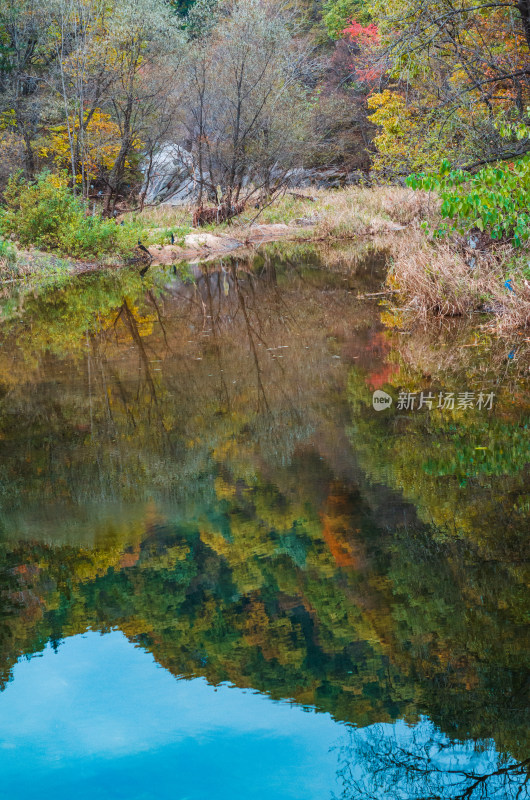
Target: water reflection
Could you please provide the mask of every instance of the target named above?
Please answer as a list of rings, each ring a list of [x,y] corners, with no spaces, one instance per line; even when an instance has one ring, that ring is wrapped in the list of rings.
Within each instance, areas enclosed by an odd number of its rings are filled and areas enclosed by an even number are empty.
[[[339,773],[343,788],[340,797],[344,800],[431,800],[488,800],[510,798],[528,798],[530,794],[528,769],[530,760],[516,761],[501,755],[496,751],[494,742],[487,741],[477,744],[470,742],[461,743],[452,741],[441,733],[426,719],[412,727],[401,725],[375,725],[363,730],[350,733],[349,742],[341,748],[342,766]]]
[[[530,498],[527,382],[521,361],[500,373],[495,352],[485,360],[473,330],[465,325],[436,340],[445,355],[436,357],[426,334],[388,329],[377,299],[359,301],[356,296],[379,288],[385,253],[317,251],[298,246],[283,254],[270,247],[250,260],[232,258],[191,272],[196,279],[184,281],[170,271],[151,270],[144,281],[134,272],[107,273],[3,299],[0,338],[0,678],[7,686],[18,658],[51,648],[59,651],[87,630],[106,632],[116,629],[173,675],[255,690],[275,700],[290,700],[356,726],[356,739],[341,749],[341,775],[368,776],[358,787],[345,783],[345,796],[386,798],[393,782],[403,787],[403,797],[479,797],[498,780],[449,784],[445,761],[434,754],[484,752],[480,764],[465,769],[478,779],[498,758],[506,797],[524,797],[528,747],[528,515]],[[470,389],[494,385],[498,401],[491,412],[420,413],[374,412],[371,390]],[[410,784],[420,750],[433,759]],[[406,759],[396,719],[409,723]],[[110,668],[119,683],[119,665]],[[370,737],[357,736],[368,725]],[[435,738],[427,748],[426,730]]]
[[[198,800],[209,796],[229,800],[238,794],[255,800],[272,796],[284,800],[303,798],[321,800],[337,782],[335,748],[344,736],[344,727],[333,722],[327,714],[306,714],[301,708],[284,703],[272,703],[262,696],[224,685],[214,688],[201,679],[176,681],[166,670],[157,669],[153,659],[129,643],[122,634],[114,632],[102,637],[93,633],[68,638],[56,656],[47,648],[41,658],[16,665],[14,680],[3,693],[0,717],[0,771],[2,778],[2,798],[52,797],[67,800],[72,797],[141,800],[169,800],[176,797]]]

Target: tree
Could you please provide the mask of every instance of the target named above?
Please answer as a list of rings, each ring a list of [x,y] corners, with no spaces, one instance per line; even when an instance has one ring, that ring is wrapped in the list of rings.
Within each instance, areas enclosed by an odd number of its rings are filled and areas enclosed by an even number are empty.
[[[0,0],[0,111],[7,116],[7,128],[21,141],[23,153],[23,167],[27,177],[34,177],[37,165],[37,159],[35,151],[35,139],[39,132],[44,111],[41,90],[43,76],[56,55],[50,50],[48,16],[44,5],[36,0]]]
[[[177,73],[182,55],[183,38],[179,29],[175,24],[170,8],[156,0],[126,0],[116,4],[107,22],[110,48],[113,52],[112,69],[113,77],[106,102],[119,129],[119,151],[106,181],[104,212],[108,214],[112,213],[124,180],[128,158],[147,138],[152,137],[153,128],[159,126],[165,131],[167,127],[167,118],[172,115]],[[157,144],[159,136],[154,136],[153,146]]]
[[[199,202],[203,202],[203,190],[229,208],[247,200],[256,192],[273,193],[282,185],[284,174],[303,160],[302,152],[307,136],[308,105],[300,79],[302,65],[306,56],[305,48],[294,37],[295,16],[280,6],[255,0],[246,0],[235,4],[228,15],[221,19],[216,27],[197,39],[189,58],[187,70],[187,92],[183,121],[186,137],[192,144],[200,187]]]
[[[379,169],[403,173],[439,162],[442,153],[461,166],[513,157],[529,150],[529,140],[520,141],[514,149],[499,135],[496,125],[500,119],[522,119],[530,97],[530,34],[528,2],[475,2],[471,0],[423,0],[419,3],[412,0],[374,0],[371,7],[381,35],[381,49],[373,62],[386,71],[391,84],[387,92],[372,97],[373,121],[381,126],[383,139],[378,141],[382,153],[376,165]]]
[[[75,193],[78,185],[85,200],[96,182],[105,188],[105,212],[110,215],[126,181],[133,187],[141,179],[138,166],[142,154],[149,153],[167,133],[176,105],[176,75],[184,37],[169,6],[159,0],[129,0],[109,3],[104,0],[51,0],[43,6],[31,0],[0,0],[0,113],[0,145],[5,153],[11,148],[15,153],[17,140],[23,141],[25,177],[34,177],[40,161],[68,168]]]
[[[325,0],[322,7],[323,13],[322,18],[330,37],[337,39],[341,38],[348,25],[354,20],[363,23],[370,22],[370,14],[366,3],[361,0]]]

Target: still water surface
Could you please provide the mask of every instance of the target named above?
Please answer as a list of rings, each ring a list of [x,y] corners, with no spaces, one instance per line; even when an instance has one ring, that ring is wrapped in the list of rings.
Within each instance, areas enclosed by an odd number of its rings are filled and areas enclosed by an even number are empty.
[[[106,273],[10,292],[0,297],[0,770],[0,799],[91,798],[140,800],[267,799],[290,800],[528,798],[528,621],[530,478],[528,371],[519,342],[515,360],[481,328],[456,321],[428,331],[410,329],[370,295],[380,289],[386,254],[368,248],[346,251],[281,246],[191,270],[184,281],[170,270]],[[379,413],[371,406],[374,389],[390,393],[393,404]],[[415,395],[414,409],[399,403],[399,392]],[[491,408],[478,407],[479,394],[493,397]],[[420,392],[436,400],[417,409]],[[471,405],[457,402],[462,392],[474,395]],[[452,393],[456,403],[437,408]]]

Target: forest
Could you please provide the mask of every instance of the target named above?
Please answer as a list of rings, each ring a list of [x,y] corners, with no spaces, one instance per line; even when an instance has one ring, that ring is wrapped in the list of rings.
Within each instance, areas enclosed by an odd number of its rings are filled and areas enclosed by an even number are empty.
[[[0,712],[23,682],[24,662],[32,660],[39,690],[51,691],[44,664],[59,671],[65,643],[118,632],[127,650],[180,683],[260,693],[268,708],[293,706],[342,730],[337,776],[341,800],[521,800],[530,796],[528,700],[528,520],[530,513],[530,254],[530,0],[0,0]],[[66,797],[38,783],[38,774],[1,732],[0,767],[18,757],[39,797]],[[110,692],[121,685],[119,665],[109,660],[102,673]],[[87,727],[99,728],[89,701],[92,685],[84,688]],[[54,780],[64,765],[44,757],[46,779]],[[38,719],[21,696],[14,717]],[[288,792],[277,800],[300,798],[277,774],[270,776]],[[28,728],[28,747],[46,751]],[[244,796],[227,784],[219,798]]]
[[[279,0],[127,0],[117,3],[106,0],[2,0],[0,7],[0,245],[4,275],[18,277],[51,262],[63,269],[72,269],[72,260],[127,262],[173,243],[172,260],[179,261],[178,246],[194,228],[240,231],[258,222],[291,223],[291,236],[349,238],[384,230],[394,254],[387,285],[424,315],[455,316],[478,310],[495,315],[500,332],[526,328],[530,311],[530,286],[527,260],[529,175],[530,4],[525,0],[478,3],[474,0],[337,0],[286,2]]]

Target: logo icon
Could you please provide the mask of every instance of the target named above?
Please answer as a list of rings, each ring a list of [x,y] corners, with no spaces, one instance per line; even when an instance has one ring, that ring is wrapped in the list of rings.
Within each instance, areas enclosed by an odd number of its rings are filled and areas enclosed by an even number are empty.
[[[393,401],[391,396],[385,392],[380,390],[378,390],[373,393],[372,403],[373,407],[377,411],[381,411],[386,409],[390,407]]]

